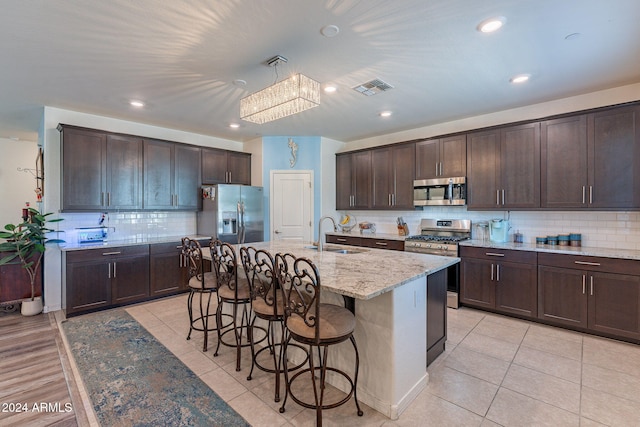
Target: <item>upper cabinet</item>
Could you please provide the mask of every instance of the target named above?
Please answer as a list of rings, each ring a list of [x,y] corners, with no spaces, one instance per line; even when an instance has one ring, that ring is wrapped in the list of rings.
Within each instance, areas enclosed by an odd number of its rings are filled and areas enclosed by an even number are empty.
[[[466,135],[459,135],[450,137],[438,139],[433,139],[417,142],[415,150],[415,180],[426,179],[456,177],[462,177],[466,176],[467,169],[466,156]]]
[[[211,184],[226,183],[251,185],[251,155],[247,153],[234,152],[216,149],[202,148],[202,182],[205,184]]]
[[[136,137],[112,134],[60,124],[62,155],[62,211],[77,211],[134,210],[142,208],[142,173],[143,151],[142,139]]]
[[[469,209],[535,209],[540,207],[540,126],[538,122],[515,126],[467,134],[468,205]]]
[[[542,122],[542,207],[551,208],[636,209],[640,208],[640,128],[638,121],[640,117],[640,106],[625,106],[566,118]]]
[[[200,148],[165,141],[144,140],[144,209],[167,210],[179,209],[188,210],[197,210],[199,205],[200,169]]]
[[[415,175],[415,144],[405,144],[372,150],[371,154],[372,172],[372,209],[413,209],[413,182]]]
[[[371,151],[363,151],[336,155],[336,209],[340,210],[357,209],[369,209],[371,206],[371,193],[372,187],[371,182],[372,158]]]

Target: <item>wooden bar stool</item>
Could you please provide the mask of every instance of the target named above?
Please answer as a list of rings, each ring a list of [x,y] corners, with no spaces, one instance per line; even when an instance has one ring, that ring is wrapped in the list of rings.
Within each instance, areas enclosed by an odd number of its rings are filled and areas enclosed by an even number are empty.
[[[316,410],[316,426],[322,426],[322,410],[334,408],[344,404],[353,396],[355,401],[358,417],[363,415],[357,399],[357,383],[359,367],[359,353],[353,333],[355,328],[355,315],[346,308],[338,305],[321,303],[321,286],[319,273],[314,263],[306,258],[297,258],[290,254],[276,254],[275,261],[278,280],[285,295],[285,330],[286,334],[283,344],[285,354],[283,370],[286,384],[286,395],[279,412],[284,412],[288,395],[299,405]],[[347,340],[352,343],[355,353],[355,367],[353,379],[345,372],[328,365],[328,350],[329,346],[341,343]],[[309,367],[288,376],[286,351],[292,340],[309,347]],[[343,376],[350,385],[350,390],[344,398],[336,402],[324,403],[325,383],[327,371]],[[314,402],[304,402],[292,393],[292,383],[304,374],[308,374],[312,383],[314,394]],[[314,364],[313,347],[318,349],[318,365]]]

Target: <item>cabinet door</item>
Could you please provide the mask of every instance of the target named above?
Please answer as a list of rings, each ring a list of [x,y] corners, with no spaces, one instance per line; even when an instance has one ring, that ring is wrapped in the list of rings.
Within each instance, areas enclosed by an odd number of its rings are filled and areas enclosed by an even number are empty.
[[[120,257],[112,259],[112,302],[115,304],[122,304],[141,300],[149,296],[149,260],[148,255],[142,255],[138,256]]]
[[[133,210],[142,208],[142,195],[143,147],[141,139],[116,135],[107,135],[106,140],[106,189],[107,197],[106,204],[108,209]]]
[[[501,195],[501,208],[540,208],[540,127],[539,123],[521,125],[502,129],[500,133],[500,149]]]
[[[111,265],[103,260],[90,261],[75,263],[67,263],[66,268],[66,310],[67,314],[76,312],[97,309],[111,305]]]
[[[144,197],[143,204],[145,209],[169,210],[174,208],[175,201],[173,183],[174,185],[174,144],[162,141],[144,140]]]
[[[488,308],[493,309],[495,306],[495,263],[490,261],[472,258],[463,258],[461,264],[460,302],[464,304],[482,308]]]
[[[498,206],[500,201],[498,192],[499,186],[500,156],[499,158],[500,138],[499,131],[474,133],[467,136],[467,155],[468,187],[467,196],[469,209],[494,209]]]
[[[433,139],[431,140],[421,141],[416,143],[416,161],[415,165],[416,179],[431,179],[439,177],[440,163],[440,139]],[[451,151],[455,151],[448,148],[447,154]]]
[[[602,112],[590,114],[588,118],[589,164],[589,201],[591,207],[600,208],[640,208],[640,125],[638,121],[640,117],[640,107],[634,107],[619,108]]]
[[[392,166],[392,156],[393,150],[389,148],[372,150],[371,155],[372,186],[373,186],[371,207],[375,209],[392,209],[392,200],[393,186],[392,179],[393,175]]]
[[[640,276],[595,272],[589,274],[588,293],[589,293],[588,324],[589,329],[600,332],[628,338],[640,339]]]
[[[202,149],[202,180],[203,184],[211,184],[226,183],[227,173],[227,154],[224,150],[208,149]]]
[[[496,292],[495,308],[500,311],[533,318],[537,316],[537,266],[533,264],[512,263],[506,262],[501,262],[495,266],[496,280],[495,284]]]
[[[352,198],[353,194],[352,189],[352,157],[349,153],[345,155],[336,155],[336,210],[347,210],[351,208],[353,200]]]
[[[200,149],[196,147],[187,146],[176,144],[174,151],[175,159],[175,184],[174,188],[175,198],[175,207],[179,209],[194,210],[198,209],[200,201],[201,171]]]
[[[466,135],[459,135],[446,138],[440,139],[440,151],[441,173],[441,177],[466,177],[467,169]]]
[[[587,277],[584,271],[574,269],[560,268],[540,265],[538,269],[538,318],[547,321],[563,325],[587,328],[587,303],[586,285]]]
[[[158,253],[150,255],[150,290],[151,296],[174,293],[186,288],[187,276],[186,269],[182,263],[179,245],[173,252]]]
[[[415,176],[415,144],[407,144],[394,147],[392,154],[392,205],[393,209],[413,209],[413,183]]]
[[[102,210],[106,209],[106,151],[105,147],[106,135],[102,133],[68,128],[63,128],[62,133],[62,211],[81,211]]]
[[[372,158],[371,151],[364,151],[352,154],[352,176],[353,202],[352,209],[369,209],[371,206],[371,196],[372,192],[371,175],[372,164],[371,159]]]
[[[587,146],[586,115],[571,117],[541,122],[541,206],[548,208],[567,208],[586,207],[587,197],[587,172],[588,168],[587,157]]]
[[[445,349],[447,326],[447,311],[446,302],[447,294],[446,290],[447,286],[447,269],[444,269],[432,274],[427,277],[426,301],[427,323],[426,339],[427,343],[427,365],[437,358]]]
[[[234,152],[227,152],[227,166],[229,174],[230,183],[246,185],[251,185],[251,155],[249,154]]]

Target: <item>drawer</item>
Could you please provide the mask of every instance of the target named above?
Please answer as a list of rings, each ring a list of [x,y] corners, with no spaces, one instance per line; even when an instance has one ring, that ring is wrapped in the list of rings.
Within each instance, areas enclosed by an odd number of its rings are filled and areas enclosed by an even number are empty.
[[[503,249],[476,247],[460,246],[460,257],[474,258],[490,260],[497,260],[505,262],[511,262],[531,264],[536,264],[538,259],[538,254],[533,251],[523,251]]]
[[[182,242],[169,242],[167,243],[158,243],[149,245],[149,252],[151,255],[156,254],[165,253],[180,252],[182,247]]]
[[[358,246],[362,246],[362,238],[353,236],[328,235],[326,235],[326,242],[329,243]]]
[[[66,252],[66,263],[79,262],[98,259],[108,259],[109,257],[122,256],[145,255],[149,255],[149,245],[143,245],[116,247],[108,247],[97,249],[93,249],[70,251]]]
[[[565,268],[570,268],[591,271],[598,271],[612,273],[635,275],[640,275],[640,261],[636,260],[632,260],[615,258],[599,257],[572,255],[568,255],[549,253],[538,253],[538,264],[542,265]]]
[[[366,247],[391,250],[404,251],[404,241],[400,240],[380,239],[366,238],[362,238],[362,245]]]

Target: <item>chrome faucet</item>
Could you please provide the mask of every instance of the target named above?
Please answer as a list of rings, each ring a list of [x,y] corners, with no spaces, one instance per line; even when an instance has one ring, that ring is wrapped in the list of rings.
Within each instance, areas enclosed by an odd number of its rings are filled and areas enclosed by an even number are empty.
[[[329,216],[324,216],[322,217],[321,217],[318,223],[318,240],[317,249],[320,253],[323,249],[323,243],[322,236],[321,227],[323,220],[328,219],[333,223],[334,232],[337,232],[337,226],[335,221],[333,217]]]

